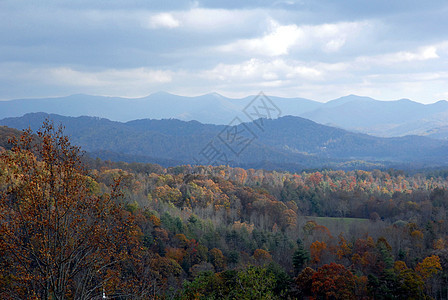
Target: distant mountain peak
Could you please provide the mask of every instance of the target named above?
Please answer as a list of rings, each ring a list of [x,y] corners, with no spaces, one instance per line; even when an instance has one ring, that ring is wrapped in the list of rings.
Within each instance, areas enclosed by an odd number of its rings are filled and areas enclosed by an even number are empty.
[[[436,102],[431,105],[442,106],[448,106],[448,101],[446,100],[440,100]]]
[[[157,92],[152,93],[148,96],[171,96],[174,95],[165,91],[159,91]]]
[[[75,93],[77,94],[72,94],[66,97],[79,97],[90,96],[92,95],[81,93]]]
[[[374,99],[369,97],[354,95],[355,94],[351,94],[346,96],[345,96],[332,100],[329,101],[324,104],[325,107],[332,107],[342,105],[348,103],[357,101],[358,102],[366,102],[377,101]]]
[[[76,93],[78,94],[74,94],[64,97],[54,97],[57,98],[70,99],[87,98],[113,98],[115,97],[104,96],[88,94],[80,93]]]
[[[422,104],[411,100],[407,98],[401,98],[403,99],[396,100],[396,102],[407,103],[415,103]],[[393,102],[392,100],[391,102]]]
[[[228,98],[216,92],[211,92],[213,93],[202,94],[204,95],[197,96],[197,98],[201,98],[216,99],[228,99]]]
[[[350,94],[346,96],[343,96],[332,101],[373,101],[376,99],[371,98],[371,97],[355,95],[356,94]]]

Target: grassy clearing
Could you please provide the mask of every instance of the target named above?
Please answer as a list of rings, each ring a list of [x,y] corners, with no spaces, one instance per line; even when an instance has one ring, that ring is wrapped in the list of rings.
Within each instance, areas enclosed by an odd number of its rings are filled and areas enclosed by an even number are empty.
[[[347,233],[357,228],[359,229],[364,228],[369,225],[370,221],[369,219],[357,218],[353,218],[331,217],[320,217],[306,216],[304,220],[309,221],[314,220],[318,224],[327,227],[330,231],[332,235],[337,235],[342,232]]]

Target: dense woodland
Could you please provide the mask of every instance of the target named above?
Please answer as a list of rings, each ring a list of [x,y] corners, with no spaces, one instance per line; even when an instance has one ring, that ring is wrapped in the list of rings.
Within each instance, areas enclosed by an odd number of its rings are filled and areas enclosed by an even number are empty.
[[[325,170],[294,173],[235,168],[224,166],[181,166],[166,168],[152,164],[111,162],[83,157],[77,147],[73,147],[61,131],[46,123],[36,139],[29,131],[16,138],[12,148],[2,149],[0,165],[0,299],[309,299],[448,299],[448,226],[446,219],[448,208],[448,170],[407,173],[398,170],[348,171]]]

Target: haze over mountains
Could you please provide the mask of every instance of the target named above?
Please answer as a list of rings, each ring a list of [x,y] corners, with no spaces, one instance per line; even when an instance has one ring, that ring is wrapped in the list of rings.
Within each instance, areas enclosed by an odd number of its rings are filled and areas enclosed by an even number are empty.
[[[224,125],[229,124],[234,117],[241,115],[243,110],[256,96],[250,96],[239,99],[231,99],[215,93],[194,97],[186,97],[160,92],[143,98],[134,99],[85,95],[79,94],[66,97],[0,101],[0,118],[13,117],[18,117],[30,112],[41,112],[52,113],[67,116],[95,116],[123,122],[139,119],[168,119],[172,118],[187,121],[195,120],[207,124]],[[405,99],[394,101],[379,101],[371,98],[351,95],[323,103],[301,98],[285,98],[269,96],[272,101],[281,111],[281,115],[299,116],[322,124],[383,137],[389,137],[411,135],[421,135],[439,139],[448,139],[448,101],[441,101],[427,105]]]
[[[216,93],[212,93],[195,97],[185,97],[162,92],[158,92],[143,98],[129,98],[94,96],[81,94],[57,98],[22,99],[18,100],[0,101],[0,118],[21,116],[26,113],[39,112],[53,113],[68,116],[95,116],[123,122],[139,119],[167,119],[172,118],[187,121],[194,120],[207,124],[226,125],[236,116],[241,113],[244,108],[256,96],[250,96],[239,99],[228,98]],[[285,115],[298,115],[318,108],[322,104],[315,101],[299,98],[290,98],[270,97],[281,109]]]
[[[436,134],[443,132],[442,128],[448,124],[448,101],[439,101],[435,103],[426,105],[406,99],[394,101],[380,101],[365,97],[351,95],[330,101],[320,106],[318,109],[304,113],[301,116],[322,124],[332,125],[354,131],[362,132],[374,135],[388,137],[409,135],[413,134],[418,135],[426,135],[437,138],[446,138],[446,135],[436,136]]]
[[[448,165],[448,141],[439,140],[417,136],[410,136],[395,138],[380,138],[323,125],[299,117],[287,116],[276,119],[262,119],[234,126],[204,124],[194,121],[141,119],[123,123],[96,117],[69,117],[39,113],[25,114],[25,116],[0,120],[0,125],[21,129],[30,127],[34,130],[38,129],[48,117],[57,124],[61,123],[66,127],[65,133],[70,136],[72,143],[100,158],[115,160],[149,162],[170,166],[181,164],[228,164],[232,166],[272,169],[297,170],[327,167],[343,169],[363,168],[408,167],[416,168]],[[244,132],[239,138],[236,133]],[[210,157],[218,152],[223,154]]]

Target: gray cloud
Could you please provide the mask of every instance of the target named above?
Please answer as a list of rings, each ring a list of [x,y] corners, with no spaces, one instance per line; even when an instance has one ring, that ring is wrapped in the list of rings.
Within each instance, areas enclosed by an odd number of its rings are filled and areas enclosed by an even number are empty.
[[[98,1],[28,1],[4,0],[0,3],[0,99],[65,95],[75,93],[89,93],[122,96],[141,96],[161,90],[191,95],[216,91],[231,96],[242,96],[263,91],[282,96],[307,97],[318,100],[325,100],[351,93],[368,95],[382,99],[409,98],[418,101],[431,102],[448,97],[448,81],[445,70],[448,66],[448,6],[445,1],[332,1],[328,0],[270,1]]]

